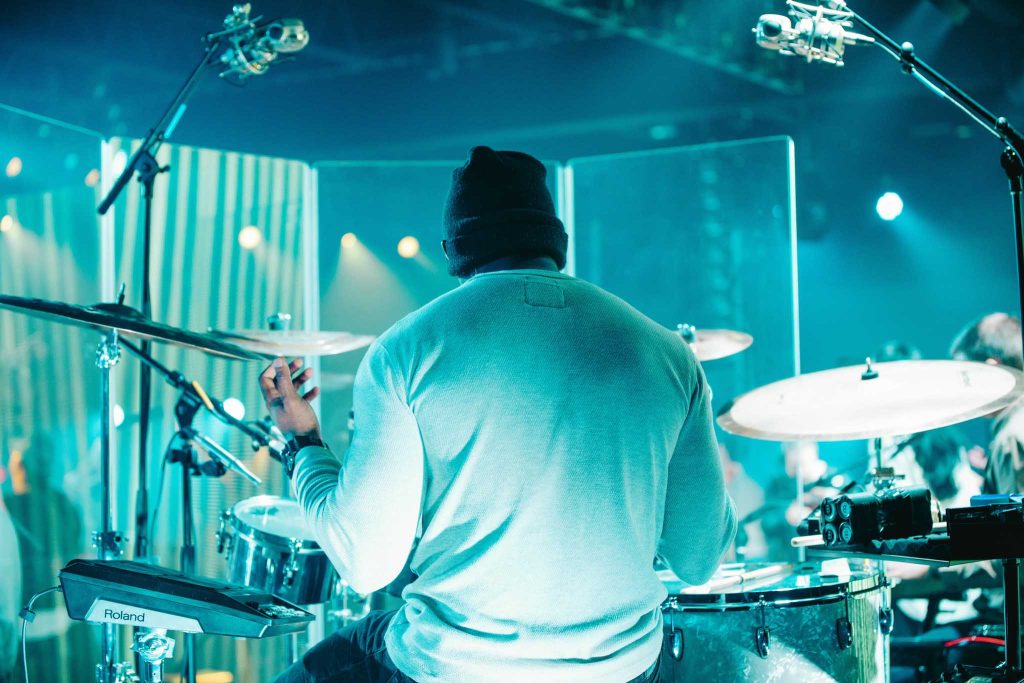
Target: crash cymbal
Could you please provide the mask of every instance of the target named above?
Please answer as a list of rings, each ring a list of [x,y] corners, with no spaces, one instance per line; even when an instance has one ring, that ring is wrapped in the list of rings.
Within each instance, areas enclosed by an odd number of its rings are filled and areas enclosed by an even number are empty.
[[[366,347],[374,340],[375,336],[357,335],[345,332],[290,330],[238,330],[228,331],[211,329],[209,333],[214,337],[266,356],[323,356],[339,354]]]
[[[753,343],[753,337],[746,333],[725,329],[699,329],[687,324],[679,324],[676,331],[682,339],[688,343],[699,361],[704,362],[724,358],[743,351]]]
[[[1024,390],[1024,374],[1012,368],[976,362],[941,360],[908,360],[846,367],[807,374],[765,385],[735,399],[719,412],[718,424],[730,433],[771,441],[841,441],[903,435],[939,428],[996,412],[1019,398]]]
[[[155,341],[173,344],[236,359],[262,360],[266,357],[211,335],[174,327],[146,319],[136,310],[120,304],[101,304],[86,306],[34,298],[0,295],[0,307],[51,321],[100,330],[116,329],[121,333]]]

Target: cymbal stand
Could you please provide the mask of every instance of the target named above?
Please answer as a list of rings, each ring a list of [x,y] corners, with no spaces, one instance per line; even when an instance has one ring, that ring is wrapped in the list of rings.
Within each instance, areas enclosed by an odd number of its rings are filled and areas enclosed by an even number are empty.
[[[140,629],[136,634],[132,648],[138,655],[143,664],[141,668],[140,683],[163,683],[163,662],[173,656],[175,641],[166,635],[166,629]]]
[[[121,356],[117,331],[112,329],[105,335],[97,346],[95,362],[100,371],[101,417],[100,469],[101,477],[101,528],[91,535],[100,560],[114,560],[122,554],[123,537],[121,532],[113,530],[110,499],[111,423],[111,371],[118,363]],[[101,634],[101,660],[96,669],[96,683],[115,683],[123,673],[123,667],[117,662],[118,644],[117,629],[114,624],[103,624]]]
[[[223,464],[213,459],[202,464],[198,464],[193,442],[196,433],[192,428],[193,419],[203,404],[198,398],[183,391],[179,396],[174,410],[179,429],[172,437],[167,449],[165,457],[169,463],[180,463],[182,467],[182,541],[180,557],[181,571],[187,575],[195,575],[195,532],[192,499],[192,477],[203,475],[217,477],[223,476],[227,470]],[[195,683],[195,665],[194,634],[185,633],[183,642],[184,648],[181,679],[187,683]]]

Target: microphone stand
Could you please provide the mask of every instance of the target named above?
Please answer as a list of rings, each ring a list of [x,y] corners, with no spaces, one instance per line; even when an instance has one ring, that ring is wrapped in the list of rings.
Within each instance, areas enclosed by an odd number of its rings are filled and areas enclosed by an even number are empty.
[[[1024,187],[1024,136],[1004,117],[995,115],[934,69],[916,56],[914,46],[909,41],[899,44],[857,13],[844,6],[845,10],[875,39],[875,43],[899,62],[904,73],[913,77],[931,91],[960,109],[989,133],[1000,140],[1005,146],[1000,158],[1000,164],[1008,180],[1014,224],[1017,264],[1019,302],[1024,311],[1024,210],[1022,206],[1022,195]],[[1024,330],[1022,330],[1022,343],[1024,343]]]
[[[1008,180],[1013,218],[1017,263],[1018,297],[1024,311],[1024,208],[1022,202],[1024,186],[1024,136],[1004,117],[995,115],[934,69],[916,56],[914,47],[910,42],[898,43],[855,12],[844,6],[854,19],[875,39],[875,43],[899,62],[904,73],[913,77],[931,91],[960,109],[984,129],[1005,144],[1000,159],[1000,164]],[[1004,563],[1004,591],[1005,665],[999,676],[1006,680],[1016,680],[1024,675],[1024,648],[1021,641],[1021,606],[1019,577],[1020,561],[1015,559],[1012,567]]]
[[[252,440],[254,449],[265,447],[274,459],[282,462],[282,453],[274,444],[273,436],[267,428],[237,419],[225,410],[222,401],[211,395],[197,390],[195,385],[179,372],[169,369],[133,343],[121,337],[119,343],[153,370],[164,377],[169,385],[203,405],[220,421],[240,431]],[[215,458],[218,454],[211,451]],[[243,476],[249,476],[242,471]]]
[[[157,123],[150,131],[98,207],[98,214],[105,214],[120,195],[133,175],[137,174],[142,190],[144,208],[142,269],[141,312],[146,319],[152,319],[151,284],[151,241],[154,186],[156,177],[170,170],[169,166],[160,166],[156,159],[157,151],[162,143],[169,138],[185,111],[186,102],[209,67],[217,61],[222,39],[207,41],[206,49],[201,61],[193,70]],[[134,558],[141,560],[149,556],[151,551],[148,533],[149,525],[148,519],[149,513],[147,462],[151,385],[150,367],[144,363],[140,368],[140,384],[138,466],[138,487],[136,499]],[[142,351],[148,354],[151,343],[146,339],[142,344]]]
[[[152,318],[151,287],[151,254],[152,204],[155,180],[158,175],[170,171],[170,166],[160,166],[156,159],[157,152],[162,143],[169,139],[185,112],[188,100],[209,68],[219,62],[221,50],[234,34],[252,28],[253,22],[249,20],[247,6],[242,13],[239,5],[225,21],[225,29],[202,37],[205,48],[202,58],[192,71],[156,124],[150,130],[138,149],[132,156],[97,209],[100,215],[105,215],[122,192],[133,175],[137,174],[142,188],[144,207],[142,270],[141,313],[147,320]],[[147,453],[151,396],[150,367],[144,363],[140,369],[140,401],[138,483],[136,506],[134,556],[137,560],[146,558],[150,551],[148,511]],[[141,350],[148,355],[151,343],[144,339]]]

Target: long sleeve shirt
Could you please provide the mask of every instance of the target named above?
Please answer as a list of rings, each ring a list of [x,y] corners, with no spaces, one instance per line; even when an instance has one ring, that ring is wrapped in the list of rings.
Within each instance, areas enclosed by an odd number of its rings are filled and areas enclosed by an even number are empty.
[[[408,561],[417,578],[403,590],[404,602],[386,635],[387,651],[400,670],[420,683],[474,683],[498,681],[621,683],[645,671],[659,654],[662,638],[660,605],[667,595],[652,566],[658,551],[682,580],[695,585],[709,579],[736,532],[733,505],[727,495],[713,430],[710,389],[687,344],[619,299],[587,282],[557,272],[519,270],[480,274],[397,323],[371,346],[357,374],[354,390],[355,432],[341,463],[327,449],[305,448],[298,455],[293,483],[318,540],[342,576],[359,592],[385,587]]]

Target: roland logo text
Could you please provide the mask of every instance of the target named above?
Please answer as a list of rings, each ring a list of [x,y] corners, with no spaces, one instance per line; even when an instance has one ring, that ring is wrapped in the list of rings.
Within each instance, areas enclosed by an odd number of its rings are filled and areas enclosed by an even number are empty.
[[[145,619],[145,613],[133,613],[126,611],[116,611],[109,608],[104,609],[104,618],[109,619],[123,621],[131,621],[143,623]]]

